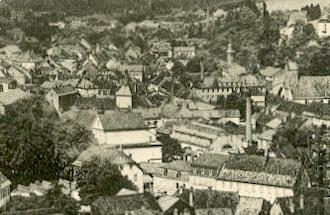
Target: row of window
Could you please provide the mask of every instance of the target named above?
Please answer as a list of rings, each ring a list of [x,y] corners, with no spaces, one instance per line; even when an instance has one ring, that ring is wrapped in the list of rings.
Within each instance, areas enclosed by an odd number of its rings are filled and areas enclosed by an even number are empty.
[[[201,168],[199,172],[204,175],[205,174],[209,174],[207,175],[212,176],[213,175],[213,171],[214,170],[210,169],[205,170],[205,168]],[[193,168],[193,173],[196,174],[198,173],[196,172],[198,172],[196,167]]]
[[[0,200],[1,200],[6,197],[10,195],[10,188],[8,187],[3,189],[0,191]]]

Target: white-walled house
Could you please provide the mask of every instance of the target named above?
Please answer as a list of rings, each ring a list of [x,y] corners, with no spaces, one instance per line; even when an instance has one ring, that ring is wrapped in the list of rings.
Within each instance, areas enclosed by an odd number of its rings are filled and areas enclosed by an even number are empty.
[[[157,141],[156,136],[153,132],[149,131],[149,128],[143,119],[142,115],[138,114],[128,111],[111,111],[104,114],[99,114],[95,119],[92,126],[92,130],[96,139],[99,144],[106,144],[110,146],[123,148],[124,153],[131,156],[137,163],[143,162],[154,161],[159,162],[162,158],[161,147],[161,143]]]
[[[223,129],[218,127],[205,124],[197,122],[192,122],[179,125],[175,125],[170,136],[174,139],[178,140],[182,148],[188,148],[194,152],[201,152],[216,151],[220,153],[237,153],[242,150],[244,135],[235,134],[231,134],[227,132]]]
[[[190,170],[188,180],[182,180],[184,171],[173,170],[169,168],[164,170],[163,175],[157,174],[154,175],[154,192],[161,192],[174,193],[179,189],[180,185],[192,187],[194,189],[209,189],[226,192],[237,192],[240,196],[258,198],[262,198],[268,201],[273,202],[276,198],[285,197],[293,197],[300,187],[305,187],[310,186],[310,180],[304,167],[301,162],[295,160],[275,158],[267,158],[262,156],[238,155],[231,156],[212,153],[206,153],[201,155],[190,164]],[[182,177],[176,177],[178,173]]]
[[[125,109],[132,108],[132,94],[130,89],[129,86],[125,85],[123,85],[116,93],[116,106],[121,109]]]
[[[123,177],[125,177],[133,183],[138,189],[139,194],[144,192],[144,178],[142,169],[137,165],[133,159],[121,151],[115,148],[105,145],[100,145],[98,146],[92,146],[87,149],[80,154],[78,158],[73,164],[75,170],[75,174],[78,174],[77,168],[79,169],[83,164],[85,162],[89,162],[95,157],[100,159],[109,160],[112,164],[117,166]]]
[[[153,192],[156,193],[160,194],[165,193],[168,195],[174,195],[181,187],[184,188],[184,187],[188,188],[190,187],[189,182],[189,177],[191,165],[189,162],[185,161],[178,160],[170,163],[164,163],[158,168],[161,170],[158,174],[154,174],[153,177]]]
[[[317,31],[318,35],[320,38],[329,37],[330,35],[330,20],[325,18],[318,20],[318,27]]]
[[[0,214],[2,211],[6,211],[6,205],[10,200],[10,190],[11,182],[1,171],[0,174]]]

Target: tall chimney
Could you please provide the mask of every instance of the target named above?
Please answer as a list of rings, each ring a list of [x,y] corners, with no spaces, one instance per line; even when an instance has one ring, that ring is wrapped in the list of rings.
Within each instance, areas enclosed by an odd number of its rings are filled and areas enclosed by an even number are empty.
[[[202,82],[204,78],[204,59],[202,58],[200,62],[200,78]]]
[[[252,115],[251,104],[251,98],[249,97],[247,97],[246,102],[246,141],[248,145],[251,145],[252,143],[252,125],[251,120],[252,116],[250,115]]]
[[[233,62],[233,55],[235,52],[232,47],[232,41],[230,40],[228,45],[227,54],[227,65],[231,65]]]
[[[189,193],[189,205],[192,207],[194,207],[193,192],[193,187],[191,187]]]
[[[290,198],[289,201],[289,209],[291,214],[294,214],[295,210],[295,208],[292,198]]]
[[[299,204],[300,209],[304,209],[304,196],[305,195],[301,194],[300,193]]]

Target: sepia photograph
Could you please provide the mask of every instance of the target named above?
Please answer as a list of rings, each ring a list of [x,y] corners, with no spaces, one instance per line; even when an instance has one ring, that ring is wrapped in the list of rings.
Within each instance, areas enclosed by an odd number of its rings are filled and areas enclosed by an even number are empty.
[[[330,215],[330,0],[0,0],[0,215]]]

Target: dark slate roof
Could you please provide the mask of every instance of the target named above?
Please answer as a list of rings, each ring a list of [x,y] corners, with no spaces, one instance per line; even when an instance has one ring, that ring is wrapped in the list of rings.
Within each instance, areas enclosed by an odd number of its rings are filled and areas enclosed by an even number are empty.
[[[148,127],[144,120],[144,119],[141,114],[137,114],[129,111],[113,111],[100,115],[99,115],[103,128],[105,131],[109,131],[130,130],[134,130],[147,129]]]
[[[296,89],[294,89],[294,96],[296,99],[303,98],[329,98],[330,96],[330,76],[301,76],[299,80],[298,85]]]
[[[167,163],[163,163],[161,166],[161,168],[173,170],[179,171],[190,172],[191,167],[191,163],[187,162],[188,161],[177,160],[175,161],[174,161]]]
[[[236,181],[259,184],[264,184],[273,186],[290,187],[294,186],[298,180],[299,174],[301,167],[301,162],[294,160],[289,159],[273,158],[268,158],[261,156],[244,156],[232,156],[228,159],[226,161],[219,175],[219,179],[224,180],[232,181]]]
[[[115,109],[116,105],[115,104],[115,100],[111,98],[106,98],[88,97],[78,97],[75,103],[76,106],[80,109],[90,109],[103,110],[101,109],[107,110],[111,110]]]
[[[121,215],[125,213],[125,211],[139,211],[143,208],[145,210],[157,211],[161,211],[161,209],[154,197],[149,193],[143,193],[145,194],[141,194],[122,196],[114,196],[116,197],[106,196],[100,197],[95,201],[92,204],[92,212],[98,211],[97,215],[98,214],[117,215]]]
[[[217,154],[213,153],[205,153],[201,155],[193,162],[192,166],[201,166],[217,168],[221,168],[225,162],[229,157],[226,155]]]
[[[56,95],[57,93],[60,97],[60,95],[64,95],[78,93],[78,92],[73,86],[69,85],[62,85],[64,86],[59,86],[52,89],[56,92]]]
[[[103,160],[107,160],[116,165],[123,164],[134,164],[135,162],[128,156],[120,150],[110,147],[106,145],[99,145],[95,146],[92,146],[82,152],[74,163],[78,163],[77,164],[85,162],[89,162],[95,157],[99,158]]]
[[[6,182],[10,182],[8,178],[0,171],[0,188],[2,184]]]
[[[218,208],[216,209],[223,208],[236,208],[239,202],[239,197],[238,193],[234,192],[224,192],[212,190],[204,189],[205,190],[194,189],[193,192],[194,207],[195,209]],[[189,202],[189,194],[190,190],[186,189],[185,189],[180,197],[184,200],[184,201]]]

